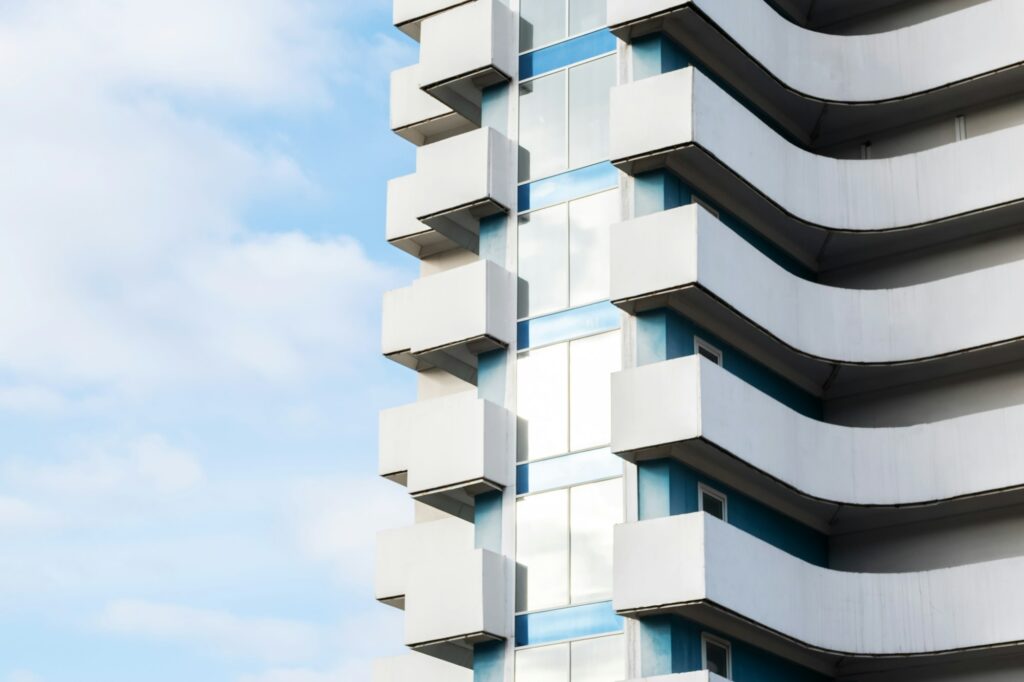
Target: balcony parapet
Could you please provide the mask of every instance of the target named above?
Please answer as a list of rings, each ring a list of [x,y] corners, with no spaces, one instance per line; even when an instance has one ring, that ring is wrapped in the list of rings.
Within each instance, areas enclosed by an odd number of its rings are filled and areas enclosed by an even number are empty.
[[[469,120],[479,124],[481,117],[483,90],[487,87],[512,80],[513,75],[517,73],[516,16],[501,0],[474,0],[428,18],[422,22],[419,79],[423,90]]]
[[[696,69],[688,68],[613,88],[611,96],[611,155],[617,167],[631,174],[667,167],[708,198],[728,208],[738,217],[813,269],[821,271],[885,254],[1004,227],[1024,219],[1024,175],[1014,172],[1024,151],[1024,126],[1017,126],[932,149],[887,159],[845,160],[809,153],[786,140]]]
[[[1019,456],[1019,443],[1024,442],[1024,406],[1016,406],[906,427],[852,427],[824,422],[802,415],[701,356],[693,355],[612,374],[611,449],[630,462],[672,457],[719,478],[723,478],[817,526],[836,530],[848,525],[893,523],[947,513],[951,502],[971,503],[972,509],[995,508],[1016,500],[1024,489],[1024,464]]]
[[[807,145],[825,146],[887,126],[893,127],[1011,95],[1019,91],[1024,77],[1024,45],[1018,38],[1024,22],[1024,6],[1014,0],[993,0],[894,30],[863,35],[839,35],[808,30],[788,21],[763,0],[608,0],[609,24],[620,39],[632,41],[655,32],[664,32],[683,43],[698,61],[715,65],[719,75]]]
[[[473,525],[460,519],[451,518],[381,533],[378,537],[378,561],[375,592],[380,601],[403,608],[405,612],[405,644],[413,649],[467,667],[472,664],[472,646],[482,642],[504,639],[511,635],[506,600],[511,574],[510,560],[494,552],[473,548]]]
[[[491,261],[482,260],[416,280],[411,286],[387,292],[384,296],[382,322],[382,348],[384,355],[417,371],[430,368],[440,368],[465,381],[472,383],[476,381],[477,356],[482,353],[508,347],[515,340],[515,276]]]
[[[415,64],[392,72],[390,94],[390,124],[393,131],[408,141],[418,146],[429,144],[467,132],[477,127],[475,123],[465,118],[433,97],[422,91],[419,86],[419,65]]]
[[[471,520],[476,495],[502,489],[508,485],[509,470],[514,459],[511,436],[515,428],[515,416],[505,408],[477,397],[474,390],[382,411],[380,418],[380,475],[404,484],[415,499]]]
[[[388,181],[386,232],[389,242],[414,256],[423,258],[457,248],[478,251],[480,219],[508,211],[515,206],[515,152],[513,143],[500,133],[490,128],[483,128],[417,148],[416,173]]]
[[[705,513],[700,512],[616,526],[613,561],[615,610],[624,616],[645,617],[660,614],[677,614],[714,627],[728,635],[746,638],[754,645],[777,651],[796,648],[805,654],[828,658],[833,667],[838,657],[900,657],[955,654],[1024,643],[1024,622],[1017,616],[1024,607],[1024,592],[1018,579],[1024,569],[1024,558],[1019,557],[920,572],[872,574],[836,571],[809,564]]]

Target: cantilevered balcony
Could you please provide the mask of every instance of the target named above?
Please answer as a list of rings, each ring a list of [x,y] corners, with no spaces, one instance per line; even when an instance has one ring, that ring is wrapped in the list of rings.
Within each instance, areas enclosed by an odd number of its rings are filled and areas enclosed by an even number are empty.
[[[379,466],[381,475],[406,485],[410,494],[421,501],[471,520],[476,495],[504,488],[509,482],[509,472],[515,459],[511,437],[515,429],[515,416],[505,408],[477,397],[474,390],[383,411],[380,416],[380,443]]]
[[[393,0],[393,25],[417,41],[420,37],[422,22],[427,18],[475,0]]]
[[[391,128],[394,132],[415,145],[420,146],[433,143],[475,129],[477,125],[462,116],[430,95],[421,90],[419,84],[419,65],[415,64],[395,71],[391,73],[390,120]]]
[[[473,682],[473,673],[470,669],[458,666],[433,657],[417,653],[407,655],[381,659],[374,661],[373,682]]]
[[[877,160],[844,160],[821,156],[803,150],[786,140],[699,71],[688,68],[614,88],[611,97],[611,156],[618,167],[631,174],[667,167],[700,193],[724,207],[812,269],[820,271],[968,235],[976,235],[1024,221],[1024,175],[1016,171],[1024,154],[1024,126],[1013,127],[913,154]]]
[[[405,644],[419,651],[464,666],[472,665],[472,646],[481,642],[507,638],[510,634],[511,621],[506,605],[512,570],[508,559],[492,552],[473,548],[473,525],[460,519],[452,518],[385,532],[378,535],[376,594],[380,601],[403,608],[405,612]]]
[[[609,22],[617,36],[629,42],[660,31],[675,38],[697,59],[766,112],[805,145],[821,147],[945,114],[951,116],[972,106],[1014,95],[1024,84],[1024,42],[1019,39],[1024,22],[1024,5],[1016,0],[992,0],[891,31],[856,36],[834,35],[806,30],[781,17],[765,0],[609,0]]]
[[[392,179],[388,184],[386,230],[388,242],[420,258],[457,248],[478,251],[480,220],[485,217],[506,212],[515,205],[515,146],[504,136],[491,128],[482,128],[418,148],[415,174]]]
[[[384,294],[382,324],[382,350],[387,357],[416,370],[440,368],[465,381],[476,383],[477,356],[482,353],[507,347],[515,339],[515,276],[492,262],[483,260],[419,279],[410,286]]]
[[[868,574],[837,571],[809,564],[705,513],[701,512],[616,526],[614,544],[614,607],[621,614],[640,618],[673,613],[832,675],[841,659],[845,675],[856,672],[859,665],[870,664],[872,657],[895,657],[886,662],[891,667],[922,665],[929,656],[942,655],[942,661],[952,662],[965,655],[1003,654],[1024,642],[1024,592],[1019,577],[1024,569],[1024,558],[1014,558],[913,573]]]
[[[419,74],[420,88],[471,121],[480,122],[483,91],[487,87],[508,81],[517,73],[516,18],[512,10],[499,0],[476,0],[426,18],[421,25]]]
[[[892,289],[865,290],[833,287],[804,279],[787,271],[701,207],[694,204],[628,221],[612,227],[610,295],[617,306],[632,314],[656,308],[669,307],[765,363],[810,392],[831,398],[999,365],[1024,358],[1024,312],[1017,293],[1024,282],[1024,263],[1012,262],[920,284]]]
[[[832,424],[802,415],[707,359],[693,355],[622,371],[612,375],[612,451],[632,462],[672,457],[813,525],[834,532],[937,517],[957,511],[993,508],[1021,501],[1024,490],[1024,461],[1019,455],[1019,444],[1024,442],[1024,406],[1016,406],[906,427],[852,427]]]

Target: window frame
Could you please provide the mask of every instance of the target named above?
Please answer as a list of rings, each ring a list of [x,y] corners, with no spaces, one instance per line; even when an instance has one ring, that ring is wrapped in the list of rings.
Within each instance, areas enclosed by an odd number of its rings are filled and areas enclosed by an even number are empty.
[[[541,50],[584,36],[603,30],[608,29],[607,14],[603,25],[573,34],[570,30],[572,14],[572,3],[576,0],[566,0],[564,16],[566,32],[566,36],[549,42],[532,47],[526,50],[521,49],[521,45],[517,45],[518,56],[529,54]]]
[[[698,482],[698,512],[704,512],[704,495],[717,499],[722,505],[722,521],[728,523],[728,496],[720,491],[702,482]]]
[[[723,639],[705,632],[701,632],[701,648],[702,670],[708,670],[707,663],[707,647],[709,643],[724,649],[726,653],[726,674],[721,676],[731,681],[733,671],[731,653],[731,643]]]
[[[724,353],[717,347],[700,337],[695,335],[694,338],[694,354],[710,361],[720,367],[724,367]],[[707,353],[717,357],[716,359],[711,358],[704,354]],[[701,352],[703,349],[704,353]]]

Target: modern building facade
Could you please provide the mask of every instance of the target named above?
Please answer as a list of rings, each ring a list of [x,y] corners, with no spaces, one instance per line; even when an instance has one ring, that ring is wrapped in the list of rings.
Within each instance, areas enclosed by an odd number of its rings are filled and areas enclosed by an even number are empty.
[[[406,487],[417,511],[409,526],[379,536],[376,597],[404,611],[406,656],[378,662],[374,682],[828,682],[1004,682],[1024,680],[1024,4],[1021,0],[394,0],[394,24],[420,44],[420,62],[393,74],[391,126],[416,148],[416,171],[388,183],[386,239],[420,261],[421,277],[383,300],[383,353],[415,371],[419,400],[380,415],[380,474]]]

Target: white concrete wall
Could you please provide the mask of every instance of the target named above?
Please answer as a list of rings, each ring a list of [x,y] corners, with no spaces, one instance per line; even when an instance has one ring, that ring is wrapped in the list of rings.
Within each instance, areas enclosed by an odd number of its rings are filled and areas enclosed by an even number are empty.
[[[510,77],[518,73],[518,52],[516,44],[516,19],[514,13],[498,0],[476,0],[427,18],[421,24],[420,86],[425,88],[476,72],[493,69]]]
[[[456,113],[450,108],[420,89],[419,84],[419,65],[415,64],[392,72],[390,84],[390,128],[407,140],[418,146],[438,141],[474,129],[475,124]]]
[[[700,72],[687,68],[613,88],[611,98],[611,157],[616,160],[637,157],[661,150],[698,144],[785,211],[806,223],[827,228],[855,231],[887,230],[924,224],[1010,202],[1024,200],[1024,174],[1014,172],[1024,154],[1024,127],[1018,126],[912,154],[883,159],[848,160],[826,157],[807,152],[789,143]]]
[[[476,641],[482,638],[506,638],[513,635],[507,608],[507,597],[512,567],[511,559],[492,552],[478,549],[454,553],[441,559],[420,561],[408,578],[408,588],[405,601],[405,644],[411,646],[457,639]]]
[[[479,398],[471,391],[381,411],[379,426],[379,471],[382,476],[391,476],[407,471],[407,487],[410,494],[415,496],[431,491],[475,484],[483,480],[500,488],[509,484],[508,473],[514,458],[512,435],[515,428],[515,415],[504,408]]]
[[[384,297],[382,324],[382,351],[387,355],[404,351],[417,355],[436,348],[453,345],[487,336],[503,344],[511,344],[515,337],[515,276],[490,261],[481,260],[474,263],[416,280],[411,286],[387,292]]]
[[[903,0],[883,9],[869,12],[821,27],[824,32],[845,35],[853,35],[885,32],[909,26],[986,2],[989,0]],[[843,0],[853,5],[863,0]]]
[[[1015,262],[912,286],[877,290],[847,289],[823,285],[790,274],[696,204],[638,218],[612,227],[611,297],[614,302],[698,284],[789,347],[814,358],[845,363],[891,363],[925,359],[1024,337],[1024,312],[1019,293],[1024,284],[1024,262]]]
[[[1019,578],[1024,570],[1024,557],[916,573],[870,574],[840,572],[811,565],[706,514],[698,513],[616,526],[614,556],[615,610],[628,613],[643,609],[664,609],[676,604],[708,601],[804,644],[830,652],[858,655],[902,655],[951,651],[1024,640],[1024,589]]]
[[[725,682],[726,678],[707,671],[697,671],[692,672],[634,679],[628,682]]]
[[[737,458],[808,496],[842,504],[873,505],[912,505],[1024,485],[1024,460],[1019,451],[1024,439],[1024,406],[995,410],[942,421],[897,428],[857,428],[826,423],[800,415],[712,362],[695,355],[622,371],[612,375],[612,450],[618,454],[702,437]]]
[[[430,656],[416,653],[388,658],[377,659],[374,663],[372,682],[473,682],[473,671]]]
[[[885,33],[851,36],[842,36],[810,31],[787,21],[762,0],[608,0],[609,25],[624,24],[651,15],[693,5],[712,20],[722,31],[787,87],[810,98],[839,102],[864,103],[906,97],[1024,62],[1024,42],[1019,39],[1024,26],[1024,4],[1016,0],[994,0]]]
[[[474,525],[460,518],[437,513],[441,518],[378,533],[376,547],[375,599],[391,599],[403,597],[408,593],[410,575],[417,570],[420,564],[426,561],[457,555],[472,550],[474,546]]]

